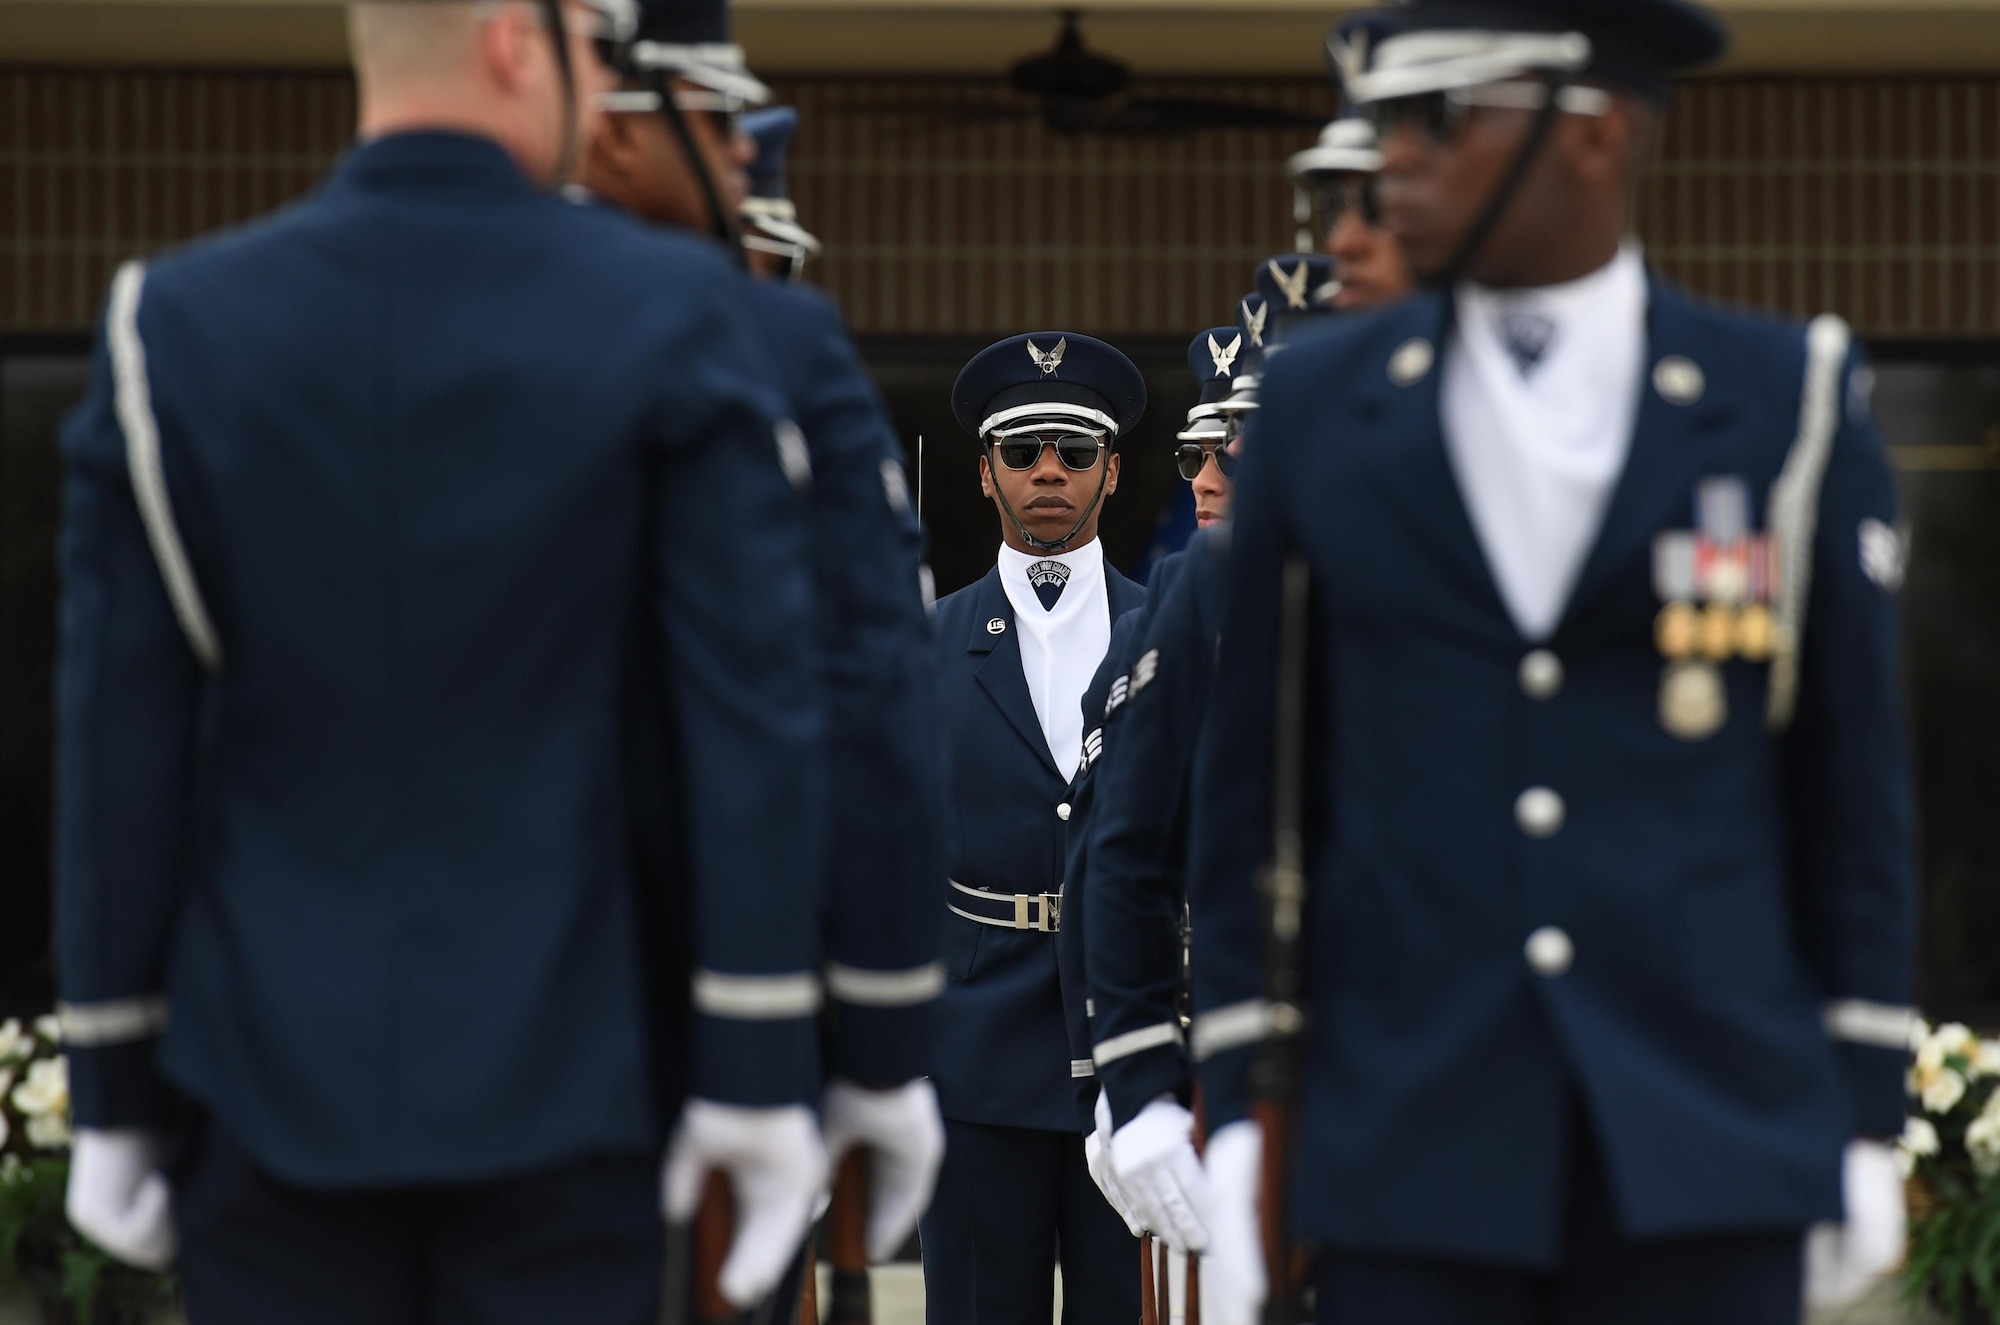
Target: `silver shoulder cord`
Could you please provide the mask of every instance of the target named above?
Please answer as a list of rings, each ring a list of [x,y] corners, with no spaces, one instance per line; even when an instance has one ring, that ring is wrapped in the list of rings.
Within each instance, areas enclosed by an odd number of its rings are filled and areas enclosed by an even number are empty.
[[[151,402],[144,345],[136,323],[145,277],[144,264],[132,260],[121,266],[114,278],[107,315],[107,340],[115,387],[115,412],[124,435],[128,470],[137,508],[176,617],[195,655],[207,672],[219,671],[223,658],[219,638],[194,578],[174,517],[163,469],[158,426]]]
[[[1820,493],[1838,427],[1841,377],[1852,337],[1848,327],[1840,318],[1829,314],[1816,318],[1807,329],[1807,354],[1798,433],[1771,493],[1769,525],[1779,547],[1780,579],[1766,727],[1777,733],[1789,728],[1795,713]]]

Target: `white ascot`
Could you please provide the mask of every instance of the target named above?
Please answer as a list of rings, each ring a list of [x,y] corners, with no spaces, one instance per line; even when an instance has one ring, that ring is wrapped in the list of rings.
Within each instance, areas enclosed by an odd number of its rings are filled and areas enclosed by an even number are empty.
[[[1559,624],[1629,452],[1643,386],[1648,292],[1639,246],[1628,242],[1609,264],[1588,276],[1556,287],[1496,291],[1465,282],[1456,290],[1457,323],[1444,357],[1440,407],[1442,424],[1457,483],[1504,604],[1524,638],[1545,640]]]
[[[1066,779],[1075,773],[1081,763],[1083,730],[1082,697],[1108,649],[1111,628],[1101,542],[1095,539],[1064,554],[1023,554],[1003,544],[998,563],[1003,585],[1014,613],[1024,676],[1052,759]],[[1034,579],[1040,578],[1044,595],[1060,577],[1060,590],[1046,607]],[[1042,565],[1057,562],[1060,572]]]

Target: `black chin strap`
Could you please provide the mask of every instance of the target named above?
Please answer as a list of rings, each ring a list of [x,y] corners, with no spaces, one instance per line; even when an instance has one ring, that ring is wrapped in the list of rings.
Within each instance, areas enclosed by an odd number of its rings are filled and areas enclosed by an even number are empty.
[[[560,189],[572,181],[577,163],[579,133],[575,75],[571,60],[567,29],[562,10],[563,0],[541,0],[540,7],[544,24],[553,46],[562,91],[562,137],[554,183],[555,188]]]
[[[1453,259],[1441,271],[1425,283],[1448,292],[1464,277],[1524,183],[1549,136],[1560,112],[1559,99],[1569,80],[1558,76],[1548,83],[1548,99],[1538,113],[1509,170],[1477,222],[1471,227]]]
[[[1050,554],[1060,554],[1068,551],[1070,543],[1089,521],[1101,502],[1108,482],[1110,452],[1106,451],[1101,468],[1098,488],[1090,503],[1069,532],[1057,540],[1043,540],[1031,534],[1008,502],[995,475],[994,493],[1003,511],[1016,528],[1024,542],[1037,551]],[[996,467],[996,462],[992,452],[993,443],[987,442],[989,467]]]
[[[740,229],[735,219],[722,204],[720,192],[684,113],[674,98],[673,74],[656,70],[648,77],[659,100],[662,112],[700,189],[710,220],[710,234],[727,249],[738,268],[748,268]]]

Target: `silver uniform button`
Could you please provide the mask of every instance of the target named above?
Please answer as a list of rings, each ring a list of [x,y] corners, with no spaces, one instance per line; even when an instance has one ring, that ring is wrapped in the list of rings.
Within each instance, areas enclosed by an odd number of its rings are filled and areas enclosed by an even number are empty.
[[[1515,805],[1517,823],[1523,832],[1532,837],[1543,838],[1553,836],[1563,825],[1567,809],[1560,795],[1547,787],[1532,787],[1520,793]]]
[[[1524,948],[1526,958],[1532,970],[1540,976],[1551,979],[1562,976],[1571,968],[1574,958],[1574,945],[1569,935],[1559,927],[1546,926],[1536,930],[1528,936]]]
[[[1056,811],[1058,819],[1067,822],[1071,817],[1071,805],[1065,802],[1058,805]]]
[[[1561,690],[1565,677],[1564,669],[1560,660],[1553,652],[1546,650],[1535,650],[1524,656],[1519,667],[1519,682],[1524,693],[1532,699],[1543,700],[1554,696]]]
[[[1435,351],[1429,341],[1419,338],[1414,338],[1404,342],[1392,355],[1388,363],[1388,374],[1392,382],[1399,387],[1411,387],[1429,374],[1435,359]]]

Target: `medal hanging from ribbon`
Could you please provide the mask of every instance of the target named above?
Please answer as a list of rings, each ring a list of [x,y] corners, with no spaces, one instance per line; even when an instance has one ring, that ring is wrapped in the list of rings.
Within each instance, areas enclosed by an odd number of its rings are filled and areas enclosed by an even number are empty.
[[[1655,643],[1665,662],[1658,705],[1661,727],[1679,739],[1698,742],[1718,731],[1728,718],[1727,694],[1721,667],[1732,659],[1767,662],[1776,648],[1776,624],[1771,610],[1779,591],[1778,547],[1768,534],[1750,532],[1748,483],[1738,476],[1702,479],[1695,492],[1696,530],[1661,533],[1654,543],[1654,588],[1663,605],[1655,621]]]

